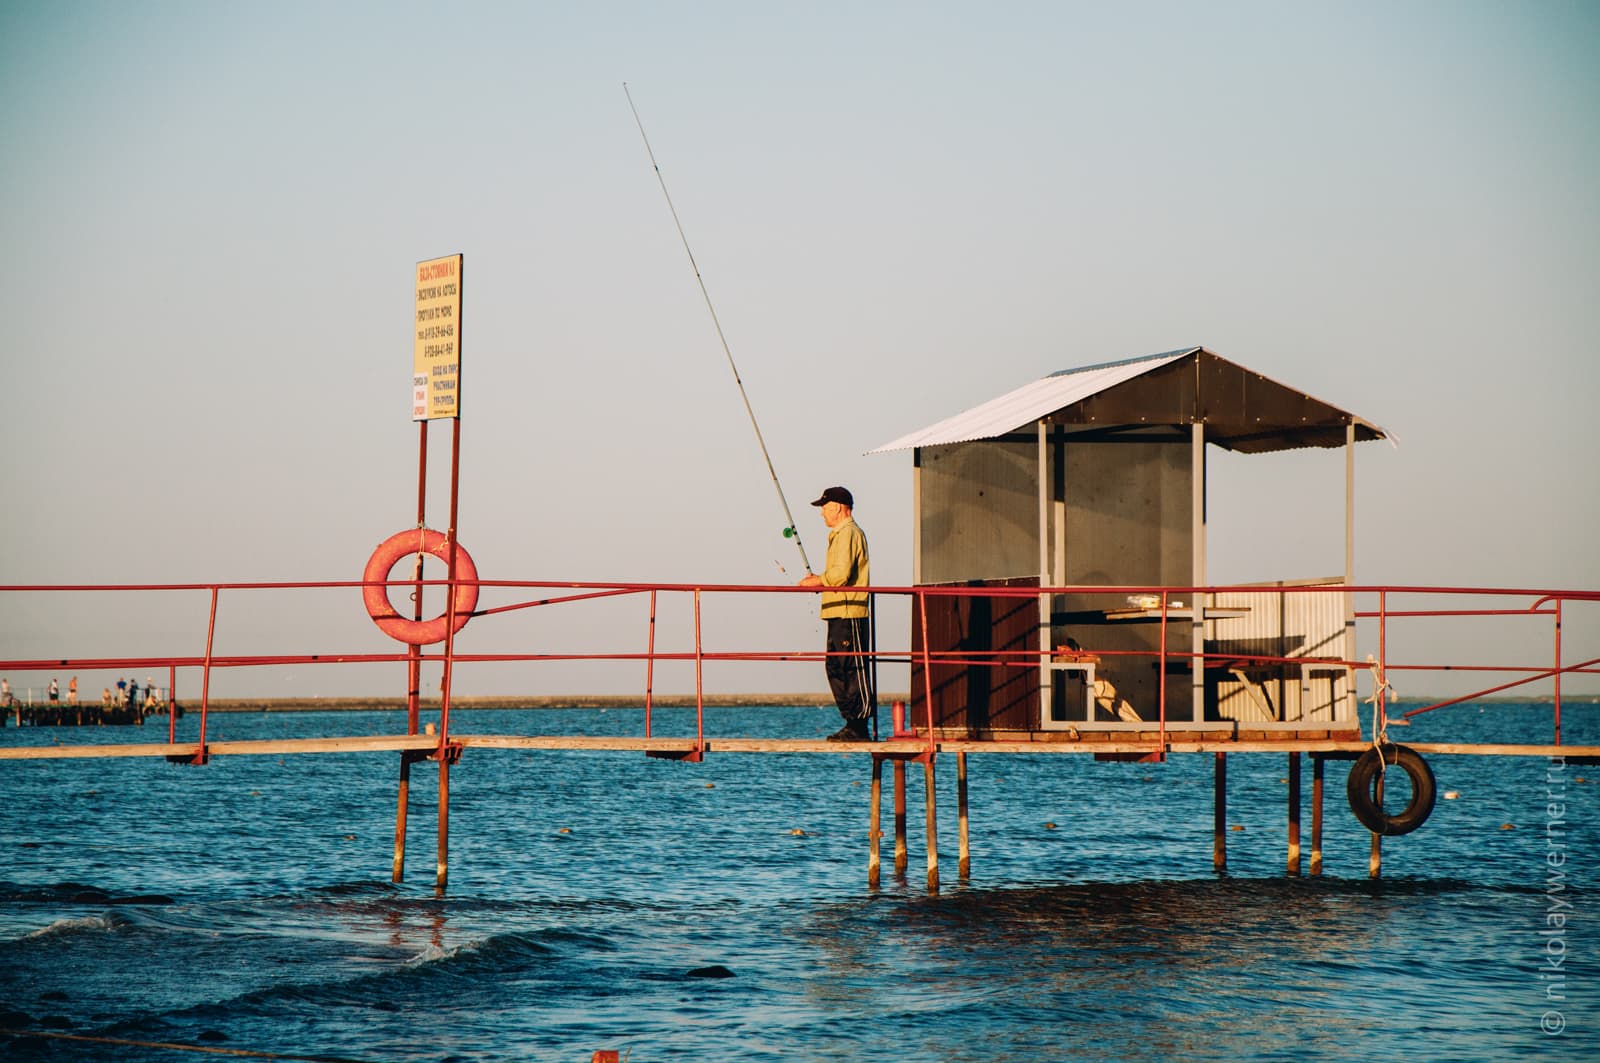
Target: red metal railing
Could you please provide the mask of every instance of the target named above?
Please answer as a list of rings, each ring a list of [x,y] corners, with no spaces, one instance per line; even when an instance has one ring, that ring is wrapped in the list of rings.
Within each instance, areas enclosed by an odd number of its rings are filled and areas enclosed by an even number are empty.
[[[0,586],[0,594],[203,592],[209,599],[205,652],[200,656],[133,656],[82,658],[56,653],[47,658],[0,660],[4,673],[168,668],[172,701],[176,702],[178,668],[200,670],[199,761],[204,759],[212,674],[218,668],[264,668],[305,664],[438,663],[443,666],[438,734],[441,757],[448,743],[450,679],[454,666],[491,662],[632,661],[644,664],[644,736],[651,737],[657,662],[693,662],[696,753],[705,749],[705,671],[708,664],[739,661],[817,663],[828,657],[822,650],[712,651],[704,645],[703,615],[708,599],[737,610],[753,596],[818,593],[814,588],[762,585],[718,585],[480,580],[479,587],[520,599],[475,611],[481,633],[486,617],[580,602],[645,596],[648,601],[645,649],[586,653],[458,652],[452,639],[434,654],[407,646],[388,653],[219,654],[214,651],[224,591],[230,603],[255,591],[356,590],[367,585],[356,581],[133,585],[84,585]],[[1554,687],[1554,744],[1561,744],[1562,678],[1600,675],[1600,656],[1564,663],[1563,623],[1572,619],[1572,605],[1600,606],[1600,591],[1321,585],[1272,587],[1273,594],[1345,594],[1351,602],[1372,600],[1375,607],[1351,610],[1350,617],[1373,628],[1377,647],[1367,663],[1353,653],[1344,658],[1317,656],[1318,664],[1375,675],[1372,697],[1378,719],[1386,718],[1386,677],[1395,673],[1508,675],[1512,678],[1403,712],[1403,719],[1550,680]],[[1192,669],[1223,661],[1293,666],[1307,657],[1168,649],[1169,622],[1177,601],[1196,603],[1204,623],[1204,603],[1222,592],[1261,591],[1261,587],[1061,587],[940,586],[870,588],[879,599],[906,598],[911,603],[911,621],[920,633],[920,648],[860,651],[875,662],[922,665],[922,736],[931,754],[940,722],[935,716],[934,669],[963,667],[1038,668],[1055,652],[1051,644],[1025,650],[961,650],[931,644],[928,603],[941,598],[1039,599],[1041,595],[1080,595],[1106,599],[1146,594],[1158,597],[1159,643],[1154,651],[1098,650],[1111,659],[1154,657],[1158,676],[1155,748],[1168,742],[1167,675],[1169,661]],[[1503,663],[1423,663],[1389,658],[1390,625],[1431,620],[1510,620],[1551,617],[1554,662],[1532,666]],[[692,600],[692,650],[658,650],[658,604],[662,595],[683,595]],[[1395,599],[1450,599],[1450,608],[1394,608]],[[450,580],[390,580],[389,587],[448,587]],[[1590,609],[1583,618],[1590,624],[1600,619],[1600,609]],[[413,712],[407,726],[414,735],[419,724]],[[169,742],[175,738],[175,717],[169,719]]]

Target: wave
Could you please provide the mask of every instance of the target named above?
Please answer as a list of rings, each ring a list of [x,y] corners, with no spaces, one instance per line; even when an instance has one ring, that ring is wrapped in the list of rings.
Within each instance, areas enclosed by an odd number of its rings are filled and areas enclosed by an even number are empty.
[[[64,936],[81,933],[102,933],[126,924],[126,919],[107,913],[93,915],[58,919],[45,926],[22,935],[15,941],[27,941]]]
[[[121,893],[95,886],[74,882],[68,882],[31,886],[8,882],[0,882],[0,903],[47,904],[140,905],[169,905],[175,903],[173,898],[164,894],[133,894]]]

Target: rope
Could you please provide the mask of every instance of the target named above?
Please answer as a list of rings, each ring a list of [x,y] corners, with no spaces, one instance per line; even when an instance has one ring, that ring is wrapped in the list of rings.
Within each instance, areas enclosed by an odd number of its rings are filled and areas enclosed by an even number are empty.
[[[287,1054],[252,1050],[194,1045],[180,1043],[144,1041],[130,1039],[11,1029],[0,1029],[0,1036],[40,1038],[70,1042],[126,1046],[260,1059],[306,1061],[306,1063],[369,1063],[366,1061],[334,1056]]]
[[[1367,659],[1374,683],[1373,693],[1367,700],[1373,704],[1373,723],[1372,732],[1374,749],[1388,742],[1387,732],[1388,718],[1383,706],[1385,692],[1393,693],[1394,689],[1385,677],[1382,667],[1376,661],[1373,655],[1369,654]]]
[[[1383,754],[1383,746],[1389,744],[1387,733],[1388,720],[1384,705],[1384,694],[1395,690],[1388,682],[1381,667],[1372,655],[1368,654],[1367,660],[1374,682],[1374,690],[1369,700],[1373,706],[1372,746],[1378,757],[1377,781],[1381,787],[1386,772],[1387,762]]]

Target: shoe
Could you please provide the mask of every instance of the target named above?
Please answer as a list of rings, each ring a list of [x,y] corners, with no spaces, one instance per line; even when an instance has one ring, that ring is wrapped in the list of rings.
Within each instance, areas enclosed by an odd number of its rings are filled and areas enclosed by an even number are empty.
[[[870,737],[865,720],[848,721],[838,731],[828,736],[826,741],[853,742],[861,742],[870,741]]]
[[[826,741],[851,742],[858,742],[871,741],[864,721],[852,721],[847,723],[834,733],[828,736]]]

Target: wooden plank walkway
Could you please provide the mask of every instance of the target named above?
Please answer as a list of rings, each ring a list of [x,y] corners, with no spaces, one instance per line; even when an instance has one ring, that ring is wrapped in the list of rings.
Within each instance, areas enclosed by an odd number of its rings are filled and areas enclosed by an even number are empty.
[[[1063,754],[1148,754],[1162,749],[1169,754],[1292,752],[1333,755],[1356,755],[1371,747],[1364,740],[1290,739],[1259,741],[1169,739],[1164,745],[1147,741],[1101,741],[1047,742],[937,739],[933,746],[938,753]],[[208,757],[368,752],[432,752],[438,748],[438,736],[419,734],[212,742],[204,748]],[[674,755],[693,753],[697,744],[692,737],[547,736],[541,735],[450,735],[451,744],[467,749],[630,751]],[[872,753],[903,757],[919,756],[929,749],[925,739],[892,739],[875,742],[834,742],[818,739],[732,738],[706,738],[704,753]],[[172,743],[84,744],[25,747],[0,745],[0,760],[153,757],[192,758],[202,752],[198,742]],[[1433,743],[1403,743],[1422,754],[1513,756],[1600,760],[1600,745]]]

